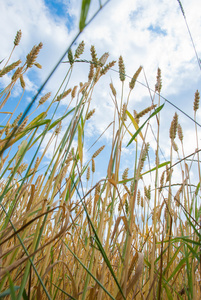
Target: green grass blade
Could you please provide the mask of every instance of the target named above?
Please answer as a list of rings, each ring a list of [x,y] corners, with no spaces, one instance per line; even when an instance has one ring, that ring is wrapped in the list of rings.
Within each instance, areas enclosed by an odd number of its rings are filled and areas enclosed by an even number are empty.
[[[10,288],[4,291],[5,292],[0,293],[0,298],[3,298],[11,294],[11,289]],[[16,291],[21,287],[18,286],[14,286],[14,290]]]
[[[167,285],[164,285],[164,289],[165,289],[167,295],[167,299],[169,300],[173,300],[173,297],[171,292]]]
[[[24,300],[29,300],[28,296],[25,289],[24,290],[22,295]]]
[[[127,143],[127,148],[137,136],[139,134],[140,134],[141,131],[145,125],[148,121],[150,119],[158,113],[160,112],[163,107],[164,107],[165,103],[163,104],[157,108],[155,110],[143,124],[136,132],[130,140],[128,144]]]
[[[86,20],[88,13],[91,1],[92,0],[82,0],[81,14],[80,15],[79,28],[80,32],[82,32],[86,25]]]
[[[183,258],[177,265],[175,269],[173,270],[171,274],[167,280],[169,282],[176,274],[182,267],[184,264],[185,266],[186,258]]]
[[[65,291],[63,290],[59,287],[53,283],[52,283],[55,287],[66,295],[71,299],[74,300],[78,300],[72,296]]]
[[[72,109],[67,113],[63,116],[54,121],[53,123],[49,125],[47,129],[40,134],[33,142],[30,147],[31,147],[43,136],[48,132],[46,131],[49,131],[53,128],[60,122],[65,118],[73,111],[76,109],[74,108]]]
[[[130,112],[126,110],[126,113],[130,119],[134,126],[137,132],[138,129],[139,131],[139,127],[138,124],[135,119],[131,114]],[[143,136],[141,132],[139,132],[139,134],[142,139],[143,140],[144,140]],[[130,133],[126,126],[125,126],[129,133]]]
[[[188,221],[196,234],[200,241],[201,241],[201,235],[198,230],[197,230],[195,225],[193,224],[188,216],[184,210],[184,212]]]
[[[179,247],[178,247],[174,253],[174,254],[170,260],[169,261],[165,269],[164,270],[163,274],[165,274],[169,269],[172,264],[176,258],[182,247],[182,245]]]
[[[11,278],[9,272],[8,274],[10,289],[10,295],[12,300],[16,300],[16,299],[15,290],[16,292],[14,284]]]
[[[123,184],[128,182],[134,180],[134,177],[127,179],[117,182],[120,184]],[[142,177],[144,175],[150,173],[156,170],[156,167],[153,168],[141,174]],[[158,169],[167,165],[171,162],[169,161],[159,164],[157,168],[158,168]]]

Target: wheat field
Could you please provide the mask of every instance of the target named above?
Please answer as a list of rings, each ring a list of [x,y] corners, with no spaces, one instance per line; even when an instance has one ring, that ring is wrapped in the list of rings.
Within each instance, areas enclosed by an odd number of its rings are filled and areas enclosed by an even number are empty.
[[[1,62],[0,77],[9,76],[10,82],[0,93],[0,116],[6,116],[0,127],[0,160],[1,172],[0,187],[1,191],[0,202],[0,298],[11,299],[123,299],[201,299],[201,276],[200,185],[201,178],[198,143],[199,137],[196,122],[196,114],[199,108],[200,93],[196,90],[192,105],[194,114],[197,149],[192,155],[186,156],[183,141],[184,134],[176,111],[169,124],[169,137],[170,146],[168,161],[161,160],[160,147],[160,111],[166,109],[161,95],[162,85],[161,69],[157,69],[154,96],[150,98],[150,105],[139,112],[128,109],[130,99],[143,69],[140,65],[128,83],[126,79],[126,69],[122,55],[115,61],[109,61],[109,55],[107,51],[99,58],[93,45],[90,50],[91,59],[85,62],[88,66],[88,80],[71,87],[70,81],[75,63],[80,65],[85,46],[84,41],[80,43],[74,53],[69,49],[66,76],[55,94],[48,92],[36,100],[35,110],[22,111],[16,116],[16,111],[24,100],[26,89],[25,74],[31,68],[43,68],[37,61],[38,54],[42,51],[43,43],[36,44],[23,60],[12,61],[12,55],[16,47],[20,47],[21,29],[16,34],[12,51],[7,60]],[[95,140],[94,152],[88,160],[84,159],[85,152],[86,127],[92,118],[96,118],[96,111],[91,108],[94,92],[99,81],[104,75],[107,79],[114,110],[111,120],[112,133],[109,160],[104,159],[105,144],[98,147]],[[129,158],[132,163],[122,171],[122,146],[134,147],[134,157]],[[11,111],[4,111],[17,85],[21,90],[19,99]],[[120,93],[107,73],[114,68],[118,68]],[[106,173],[96,182],[99,172],[97,167],[101,162],[106,168]],[[63,100],[66,105],[61,118],[54,118]],[[147,142],[149,133],[153,126],[155,141],[153,145]],[[52,156],[44,165],[49,148],[53,149]],[[191,171],[196,169],[196,181],[191,181]],[[173,174],[175,167],[179,173],[176,183]],[[154,166],[150,166],[150,160],[154,155]],[[81,32],[85,25],[84,20],[80,27]],[[178,157],[178,163],[174,163],[173,157]]]

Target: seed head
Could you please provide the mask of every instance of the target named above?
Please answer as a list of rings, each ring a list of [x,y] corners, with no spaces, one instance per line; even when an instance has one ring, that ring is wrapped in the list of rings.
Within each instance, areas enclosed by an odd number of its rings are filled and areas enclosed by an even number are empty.
[[[174,198],[177,208],[180,204],[180,195],[183,189],[183,185],[181,185],[181,186],[177,192]]]
[[[75,98],[76,93],[78,86],[74,86],[74,87],[71,93],[71,97],[74,98]]]
[[[125,81],[125,67],[122,56],[120,56],[119,59],[119,73],[120,79],[122,82]]]
[[[177,152],[178,151],[178,147],[174,140],[173,139],[171,140],[173,149]]]
[[[150,145],[149,143],[146,143],[142,153],[142,158],[141,158],[144,162],[146,160],[148,153]]]
[[[0,71],[0,77],[4,76],[6,74],[11,71],[16,67],[23,61],[19,60],[6,67],[1,70]]]
[[[72,151],[71,153],[70,151],[65,162],[65,164],[70,164],[70,163],[73,159]]]
[[[18,133],[23,131],[28,121],[28,117],[25,117],[24,121],[22,122],[20,126],[19,125]]]
[[[100,72],[101,76],[106,74],[109,69],[110,69],[115,65],[116,61],[113,61],[109,63],[103,68],[102,68]]]
[[[16,81],[21,75],[21,73],[23,69],[23,67],[18,67],[13,75],[11,79],[12,81]]]
[[[98,66],[98,60],[95,48],[92,44],[90,51],[91,51],[92,61],[96,69]]]
[[[127,107],[126,103],[124,103],[121,111],[121,116],[124,122],[125,121],[127,120],[127,116],[126,111]]]
[[[157,150],[155,152],[155,164],[158,165],[159,165],[159,156]]]
[[[166,165],[166,184],[169,180],[170,181],[171,176],[173,172],[173,169],[171,169],[169,170]]]
[[[178,116],[176,112],[171,123],[169,134],[171,139],[175,139],[176,137],[178,122]]]
[[[19,31],[17,31],[14,41],[14,45],[17,46],[19,45],[21,39],[22,33],[20,29]]]
[[[33,64],[37,67],[37,68],[42,69],[42,65],[40,65],[40,64],[36,62],[36,63]]]
[[[55,135],[58,135],[61,131],[62,125],[61,127],[61,122],[59,122],[55,130]]]
[[[81,81],[80,83],[80,88],[78,92],[84,94],[86,91],[89,85],[89,82],[85,82],[84,85]]]
[[[39,43],[38,46],[34,46],[31,51],[27,56],[26,59],[27,57],[26,65],[27,63],[27,68],[31,68],[36,61],[36,59],[39,53],[43,46],[43,44],[41,43]]]
[[[126,168],[123,173],[122,176],[122,180],[126,180],[128,178],[128,174],[129,168]]]
[[[183,141],[183,133],[182,128],[180,124],[178,124],[177,128],[178,132],[178,136],[181,142]]]
[[[13,128],[17,125],[23,113],[21,112],[14,121],[12,125]]]
[[[151,105],[153,106],[148,107],[140,112],[141,113],[136,114],[135,118],[139,119],[140,118],[142,117],[156,107],[156,105]]]
[[[95,161],[93,157],[92,158],[92,172],[95,173]]]
[[[104,64],[105,64],[109,56],[109,53],[107,52],[103,54],[99,60],[99,61],[102,67]]]
[[[165,171],[163,171],[163,172],[160,179],[160,185],[159,192],[161,193],[163,185],[164,185],[164,181]]]
[[[89,112],[86,117],[86,120],[89,120],[95,112],[95,109],[94,109],[90,111]]]
[[[25,85],[26,87],[24,79],[22,73],[20,76],[20,83],[22,88],[25,89]]]
[[[116,91],[113,85],[113,83],[110,83],[110,86],[113,96],[116,97]]]
[[[140,203],[140,199],[141,195],[140,190],[138,190],[137,195],[137,203],[138,207]]]
[[[8,122],[5,129],[5,134],[7,137],[10,131],[11,125],[11,124]]]
[[[142,153],[141,158],[139,162],[138,169],[139,174],[140,174],[144,166],[144,163],[147,157],[149,149],[149,145],[150,147],[149,143],[147,143],[142,151]]]
[[[96,83],[100,77],[100,75],[101,67],[99,66],[96,70],[94,77],[94,83]]]
[[[91,63],[90,65],[90,69],[88,77],[88,80],[90,83],[94,75],[94,64]]]
[[[125,200],[125,209],[127,216],[129,212],[129,204],[127,198]]]
[[[161,72],[160,68],[158,68],[157,77],[157,82],[155,86],[155,91],[160,93],[162,86]]]
[[[95,195],[99,195],[100,193],[101,186],[100,183],[96,186],[95,191]]]
[[[144,200],[142,196],[141,195],[141,200],[140,198],[141,202],[140,202],[142,209],[144,206]]]
[[[105,147],[105,145],[101,146],[93,155],[92,158],[93,158],[97,157],[100,153]]]
[[[48,93],[41,97],[39,101],[39,105],[41,105],[46,102],[51,95],[51,92],[48,92]]]
[[[123,185],[127,193],[130,195],[130,191],[124,182]]]
[[[84,50],[84,47],[85,45],[83,40],[78,46],[75,52],[75,56],[74,54],[75,59],[78,58],[83,54]]]
[[[147,199],[150,200],[151,198],[151,187],[149,184],[148,189],[145,185],[144,190],[144,192]]]
[[[199,109],[199,103],[200,95],[198,91],[198,89],[195,94],[194,103],[194,107],[193,108],[195,112]]]
[[[86,178],[88,182],[90,178],[90,167],[87,168],[87,173]]]
[[[72,50],[70,49],[69,48],[68,55],[68,59],[70,63],[70,65],[73,65],[74,62]]]
[[[132,90],[134,87],[137,79],[142,69],[142,66],[140,66],[133,76],[130,83],[129,84],[130,89]]]
[[[67,95],[71,93],[71,88],[69,89],[58,96],[57,97],[55,101],[56,103],[56,101],[60,101],[66,97]]]
[[[38,158],[40,157],[37,157],[34,168],[34,170],[35,172],[38,168],[40,159]]]

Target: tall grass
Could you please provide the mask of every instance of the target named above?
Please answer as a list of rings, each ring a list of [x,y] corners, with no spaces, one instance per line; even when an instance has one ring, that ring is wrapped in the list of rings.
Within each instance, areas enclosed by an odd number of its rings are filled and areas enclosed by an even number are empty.
[[[160,111],[165,108],[161,101],[161,72],[158,68],[155,90],[150,106],[137,113],[128,110],[129,101],[142,67],[135,72],[128,86],[128,93],[126,97],[126,74],[124,62],[121,56],[118,61],[121,92],[110,82],[111,95],[114,105],[114,117],[111,121],[113,128],[109,161],[104,160],[104,145],[97,149],[88,161],[84,160],[84,150],[86,125],[90,118],[96,118],[96,113],[91,108],[92,96],[98,82],[115,65],[114,61],[107,63],[108,52],[98,59],[95,47],[91,46],[91,58],[87,82],[70,86],[73,68],[84,51],[84,42],[81,42],[74,53],[68,52],[69,69],[56,94],[47,93],[39,99],[35,111],[29,113],[21,124],[17,125],[22,114],[16,117],[15,111],[23,98],[26,87],[24,76],[29,68],[36,67],[41,68],[36,59],[43,45],[34,46],[23,62],[10,63],[12,53],[0,72],[0,77],[8,75],[11,80],[10,84],[1,91],[0,113],[8,116],[1,126],[1,136],[0,145],[2,152],[1,159],[0,236],[0,297],[15,299],[130,299],[200,299],[200,262],[200,181],[199,148],[194,154],[192,161],[187,160],[183,143],[183,133],[176,112],[170,125],[170,153],[169,160],[160,162]],[[22,91],[18,102],[12,111],[4,112],[15,86],[20,83]],[[128,147],[134,146],[134,159],[132,154],[129,165],[121,173],[122,159],[122,148],[126,143]],[[107,171],[102,180],[94,183],[97,163],[99,159],[107,166]],[[172,172],[176,166],[172,160],[176,154],[180,162],[180,176],[175,184]],[[69,101],[61,118],[55,117],[62,100],[67,97]],[[155,165],[144,171],[148,163],[150,149],[155,151]],[[197,164],[198,172],[197,182],[191,182],[190,172],[193,164]],[[150,144],[147,141],[151,128],[155,128],[156,143]],[[194,101],[194,119],[199,106],[199,93],[197,90]],[[54,150],[52,156],[44,170],[44,160],[50,148]],[[14,48],[18,46],[21,35],[19,30],[14,42]],[[197,128],[195,126],[197,146],[199,140]],[[149,172],[155,180],[146,179]]]

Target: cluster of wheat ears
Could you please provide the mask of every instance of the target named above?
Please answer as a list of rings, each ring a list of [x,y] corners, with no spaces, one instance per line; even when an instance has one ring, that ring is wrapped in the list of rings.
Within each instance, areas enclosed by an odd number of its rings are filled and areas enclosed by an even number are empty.
[[[108,52],[98,59],[94,45],[91,49],[91,58],[87,82],[70,87],[70,80],[73,68],[84,51],[84,42],[80,43],[74,54],[69,50],[66,75],[56,94],[47,93],[39,99],[35,110],[24,115],[23,112],[16,116],[26,89],[25,73],[32,67],[42,68],[37,62],[37,57],[42,47],[42,43],[33,47],[23,63],[21,60],[11,63],[13,50],[20,44],[21,31],[18,31],[14,41],[14,47],[8,60],[1,63],[0,77],[8,76],[11,83],[0,91],[0,114],[6,117],[0,128],[0,170],[0,298],[11,299],[136,299],[201,299],[200,220],[200,176],[199,151],[195,152],[190,162],[185,156],[182,129],[176,112],[170,125],[169,137],[171,142],[169,160],[162,163],[159,160],[160,140],[160,111],[163,107],[161,103],[161,72],[158,68],[154,95],[151,99],[151,105],[140,112],[128,112],[128,106],[130,97],[142,68],[137,70],[129,83],[129,91],[125,102],[124,87],[127,83],[124,62],[121,56],[118,62],[120,83],[122,90],[120,96],[114,85],[110,83],[111,95],[114,105],[113,134],[109,161],[104,161],[104,144],[95,152],[88,161],[83,160],[84,150],[85,126],[90,119],[95,117],[95,110],[90,110],[93,92],[99,80],[115,65],[115,61],[107,63]],[[151,119],[156,122],[155,167],[145,172],[143,168],[149,157],[149,148],[154,146],[146,142]],[[120,167],[124,138],[130,136],[129,144],[135,145],[135,153],[130,165],[121,174]],[[107,165],[107,172],[104,178],[94,183],[95,165],[99,158]],[[173,155],[178,155],[181,175],[176,186],[172,179],[173,163]],[[20,84],[22,92],[15,107],[11,95],[15,87]],[[54,118],[61,102],[66,97],[66,108],[61,118]],[[197,164],[197,183],[191,183],[190,169]],[[53,154],[44,171],[44,162],[49,147],[53,147]],[[195,119],[199,104],[199,94],[197,90],[193,105]],[[152,183],[144,180],[145,173],[152,173]],[[3,111],[7,107],[13,107],[13,111]],[[197,127],[195,124],[196,140],[198,145]],[[46,146],[40,149],[44,139]],[[10,100],[13,105],[7,106]]]

